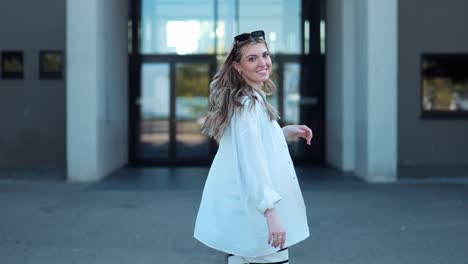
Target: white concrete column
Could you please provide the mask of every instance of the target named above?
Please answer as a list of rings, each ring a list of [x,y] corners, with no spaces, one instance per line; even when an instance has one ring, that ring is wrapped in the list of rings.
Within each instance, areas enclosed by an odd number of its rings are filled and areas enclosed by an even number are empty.
[[[327,107],[326,113],[327,135],[327,163],[345,171],[354,171],[356,175],[368,181],[396,181],[397,159],[397,17],[397,0],[328,0],[327,5]]]
[[[97,98],[96,94],[97,84],[97,66],[96,55],[97,29],[96,25],[97,17],[97,8],[95,0],[68,0],[66,6],[66,59],[67,65],[66,69],[67,89],[67,177],[69,180],[84,181],[96,178],[97,166],[97,137],[96,128]]]
[[[127,130],[128,124],[127,67],[127,28],[128,6],[127,0],[67,0],[67,23],[66,27],[67,51],[67,176],[69,181],[93,181],[101,179],[114,170],[126,164],[128,159],[127,155],[128,141]]]
[[[397,37],[398,25],[397,0],[356,0],[355,11],[355,26],[356,30],[355,39],[355,70],[356,75],[355,86],[355,137],[356,141],[355,156],[355,173],[367,181],[380,182],[395,181],[397,173]]]

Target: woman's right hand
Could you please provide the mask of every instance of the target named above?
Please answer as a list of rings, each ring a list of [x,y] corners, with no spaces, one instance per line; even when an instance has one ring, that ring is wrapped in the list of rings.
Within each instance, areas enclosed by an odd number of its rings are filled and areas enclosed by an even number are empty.
[[[269,231],[268,244],[270,244],[274,247],[281,247],[279,248],[283,250],[286,239],[286,233],[283,227],[279,217],[275,209],[274,209],[267,211],[265,214],[267,220],[268,226]]]

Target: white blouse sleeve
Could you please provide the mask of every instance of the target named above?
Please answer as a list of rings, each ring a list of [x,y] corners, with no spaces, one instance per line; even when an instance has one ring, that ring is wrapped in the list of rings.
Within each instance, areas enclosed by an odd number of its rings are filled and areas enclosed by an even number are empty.
[[[242,198],[248,207],[253,204],[260,213],[264,214],[265,210],[269,208],[274,208],[274,205],[282,199],[280,195],[273,189],[269,173],[269,166],[266,157],[262,139],[261,130],[262,124],[260,116],[263,110],[262,103],[258,102],[251,108],[251,98],[244,103],[244,108],[236,113],[233,118],[233,137],[235,138],[237,153],[238,165],[240,170],[238,174],[238,179],[241,191]]]

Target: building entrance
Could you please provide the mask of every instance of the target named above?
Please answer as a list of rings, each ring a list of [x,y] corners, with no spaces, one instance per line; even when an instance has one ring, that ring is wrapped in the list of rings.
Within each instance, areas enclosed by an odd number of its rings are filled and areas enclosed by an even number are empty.
[[[277,93],[267,99],[279,110],[281,117],[280,124],[307,124],[314,130],[314,139],[311,147],[296,141],[289,142],[292,156],[297,164],[322,164],[324,160],[325,75],[324,70],[325,39],[324,32],[325,19],[324,0],[319,1],[305,0],[255,1],[233,0],[135,0],[131,2],[129,25],[130,90],[130,155],[131,165],[160,165],[164,166],[199,165],[209,165],[216,152],[216,143],[200,133],[201,124],[208,107],[209,84],[218,66],[224,59],[232,44],[233,36],[241,32],[249,32],[260,29],[264,30],[272,53],[273,67],[273,78],[278,88]]]

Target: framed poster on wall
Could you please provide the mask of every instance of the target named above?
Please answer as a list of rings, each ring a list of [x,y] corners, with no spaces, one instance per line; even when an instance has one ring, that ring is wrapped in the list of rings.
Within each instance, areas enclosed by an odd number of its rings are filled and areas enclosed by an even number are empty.
[[[468,54],[453,53],[441,54],[442,53],[432,54],[427,53],[421,55],[421,101],[422,117],[448,118],[453,117],[468,117]]]
[[[23,51],[2,51],[1,54],[1,75],[2,79],[23,79],[24,75],[24,70]]]
[[[63,55],[62,51],[58,50],[42,50],[39,54],[39,79],[63,79]]]

